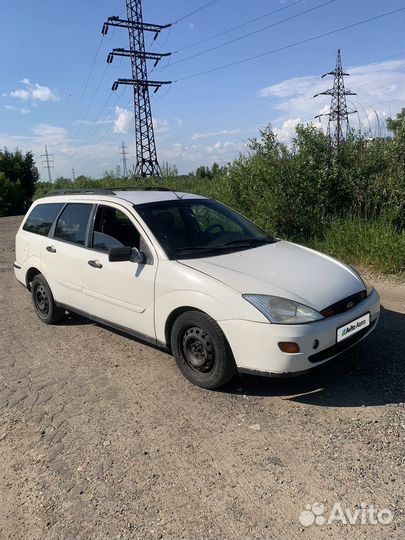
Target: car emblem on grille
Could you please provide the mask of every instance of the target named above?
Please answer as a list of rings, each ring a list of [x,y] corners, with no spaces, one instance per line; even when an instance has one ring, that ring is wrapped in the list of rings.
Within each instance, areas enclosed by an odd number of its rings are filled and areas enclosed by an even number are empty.
[[[351,302],[348,302],[346,307],[348,308],[346,309],[349,309],[354,306],[354,302],[350,301]]]

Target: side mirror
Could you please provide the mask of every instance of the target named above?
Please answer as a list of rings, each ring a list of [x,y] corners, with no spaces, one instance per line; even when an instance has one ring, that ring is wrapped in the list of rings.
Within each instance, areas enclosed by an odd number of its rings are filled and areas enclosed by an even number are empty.
[[[136,248],[126,247],[119,247],[115,248],[111,248],[109,251],[109,262],[117,262],[128,261],[140,264],[144,264],[146,258],[144,253]]]
[[[136,248],[132,248],[131,251],[132,252],[131,255],[130,261],[141,265],[146,263],[146,257],[144,252]]]

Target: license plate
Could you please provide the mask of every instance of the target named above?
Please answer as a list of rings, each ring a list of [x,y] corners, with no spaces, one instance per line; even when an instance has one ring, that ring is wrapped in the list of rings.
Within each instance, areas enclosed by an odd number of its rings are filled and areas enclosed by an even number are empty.
[[[352,321],[337,329],[337,342],[342,341],[352,336],[370,325],[370,313],[368,313]]]

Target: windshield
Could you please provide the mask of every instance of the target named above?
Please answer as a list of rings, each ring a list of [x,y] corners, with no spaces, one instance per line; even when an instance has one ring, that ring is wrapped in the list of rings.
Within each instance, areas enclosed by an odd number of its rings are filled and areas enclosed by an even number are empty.
[[[152,231],[170,259],[176,259],[206,257],[233,251],[248,249],[276,241],[251,222],[228,207],[214,200],[206,199],[181,199],[177,200],[136,205],[135,208]]]

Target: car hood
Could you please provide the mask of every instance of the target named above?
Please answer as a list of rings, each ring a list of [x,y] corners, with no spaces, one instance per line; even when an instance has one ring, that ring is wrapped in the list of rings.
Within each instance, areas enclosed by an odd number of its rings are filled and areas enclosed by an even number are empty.
[[[317,310],[321,310],[349,296],[365,289],[364,283],[351,268],[328,256],[307,248],[285,241],[279,241],[274,243],[258,247],[217,256],[183,260],[179,262],[224,283],[243,294],[266,294],[284,297],[303,303]]]

